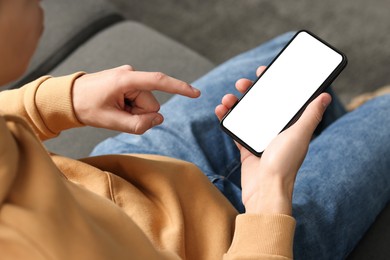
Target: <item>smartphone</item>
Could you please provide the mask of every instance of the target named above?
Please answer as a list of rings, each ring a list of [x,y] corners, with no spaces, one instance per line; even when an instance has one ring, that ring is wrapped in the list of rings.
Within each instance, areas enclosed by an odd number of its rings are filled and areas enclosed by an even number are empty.
[[[224,117],[221,121],[221,128],[238,142],[254,154],[260,156],[272,140],[281,132],[293,124],[299,117],[309,103],[329,86],[345,67],[348,61],[344,54],[309,31],[302,30],[297,32],[261,75]]]

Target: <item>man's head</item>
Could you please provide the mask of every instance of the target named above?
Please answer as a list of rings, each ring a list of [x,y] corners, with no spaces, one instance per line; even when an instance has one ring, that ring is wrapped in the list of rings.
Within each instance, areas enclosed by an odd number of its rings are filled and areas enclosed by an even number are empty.
[[[18,78],[24,73],[35,50],[38,42],[43,30],[43,12],[40,6],[40,0],[0,0],[0,86]]]

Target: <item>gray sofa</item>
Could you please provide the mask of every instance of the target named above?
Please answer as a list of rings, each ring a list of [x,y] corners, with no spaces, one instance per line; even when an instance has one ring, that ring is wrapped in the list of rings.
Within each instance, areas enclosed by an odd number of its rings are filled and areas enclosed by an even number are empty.
[[[106,0],[66,0],[42,1],[46,12],[45,23],[45,31],[37,52],[32,61],[28,70],[21,80],[9,84],[7,88],[16,88],[42,75],[50,74],[54,76],[68,74],[79,70],[90,72],[106,69],[126,64],[134,66],[137,70],[156,71],[162,71],[173,76],[191,82],[211,69],[216,66],[205,58],[179,43],[140,23],[126,20]],[[54,152],[74,158],[79,158],[87,156],[95,144],[109,136],[116,135],[115,131],[87,127],[65,131],[58,138],[44,142],[48,149]],[[387,244],[390,238],[390,208],[389,205],[378,218],[376,222],[364,237],[348,259],[390,259],[390,248]],[[155,93],[160,102],[164,102],[171,96],[160,93]]]

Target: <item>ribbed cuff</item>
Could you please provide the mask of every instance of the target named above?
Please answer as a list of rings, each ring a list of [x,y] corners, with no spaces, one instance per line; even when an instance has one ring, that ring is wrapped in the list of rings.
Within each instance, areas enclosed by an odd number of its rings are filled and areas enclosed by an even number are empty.
[[[72,100],[72,90],[73,84],[76,79],[84,74],[82,71],[74,74],[66,76],[54,78],[50,78],[41,83],[35,95],[35,103],[45,125],[50,132],[55,135],[59,134],[63,130],[71,128],[83,126],[76,117],[73,107]]]
[[[280,256],[293,259],[293,242],[295,227],[295,220],[290,216],[279,214],[265,215],[244,214],[237,216],[236,221],[235,233],[232,244],[227,255],[231,254],[237,256],[253,257],[261,255],[267,255]]]

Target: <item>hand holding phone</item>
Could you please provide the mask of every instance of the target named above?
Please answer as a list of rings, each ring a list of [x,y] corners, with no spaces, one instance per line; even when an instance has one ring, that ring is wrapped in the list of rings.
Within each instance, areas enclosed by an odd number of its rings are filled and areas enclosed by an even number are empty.
[[[313,133],[317,127],[327,107],[331,101],[331,96],[327,93],[322,93],[308,105],[297,122],[274,138],[260,158],[256,156],[241,145],[237,144],[239,150],[241,155],[241,176],[242,198],[247,213],[260,214],[280,214],[291,215],[292,205],[291,201],[296,175],[306,155]],[[233,94],[228,94],[223,97],[221,104],[216,107],[215,112],[220,121],[226,113],[234,104],[238,100]],[[240,80],[236,82],[236,89],[241,93],[245,93],[251,85],[250,80]],[[260,75],[264,70],[266,66],[262,66],[257,69],[257,75]]]
[[[281,132],[293,124],[298,118],[307,105],[325,89],[333,81],[346,65],[347,60],[344,54],[309,32],[300,30],[270,64],[265,71],[221,121],[222,128],[239,143],[256,155],[260,156],[272,140]]]

